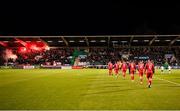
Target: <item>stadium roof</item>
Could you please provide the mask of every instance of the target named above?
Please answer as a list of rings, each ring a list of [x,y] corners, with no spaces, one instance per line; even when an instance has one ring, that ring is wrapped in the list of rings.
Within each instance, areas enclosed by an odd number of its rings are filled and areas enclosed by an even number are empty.
[[[0,43],[6,43],[10,47],[18,47],[22,45],[18,43],[15,38],[17,38],[25,42],[43,42],[47,43],[50,47],[67,47],[65,46],[74,47],[94,47],[98,46],[102,47],[123,46],[180,46],[180,35],[107,35],[89,36],[84,35],[80,36],[0,36]],[[3,46],[0,44],[0,48],[1,47]]]
[[[127,0],[120,0],[116,1],[114,0],[104,1],[106,0],[100,1],[96,0],[96,1],[91,0],[89,1],[82,1],[74,0],[70,2],[69,0],[63,0],[56,2],[54,1],[50,2],[44,1],[38,3],[36,0],[36,3],[32,2],[24,3],[22,1],[19,3],[16,1],[10,3],[8,2],[4,4],[1,3],[1,10],[0,31],[0,35],[83,35],[106,35],[143,34],[180,34],[180,19],[179,12],[180,8],[179,3],[165,1],[159,3],[150,1],[139,1],[135,0],[131,2]]]

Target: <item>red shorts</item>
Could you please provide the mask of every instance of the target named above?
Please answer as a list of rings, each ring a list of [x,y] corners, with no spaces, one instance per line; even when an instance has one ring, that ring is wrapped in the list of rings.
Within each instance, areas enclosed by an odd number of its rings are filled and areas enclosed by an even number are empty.
[[[130,71],[130,74],[134,74],[136,72],[134,71]]]
[[[112,69],[109,69],[109,72],[112,72]]]
[[[122,70],[123,73],[126,73],[126,70]]]
[[[109,74],[112,74],[112,69],[109,69]]]
[[[139,76],[143,76],[143,72],[139,72]]]
[[[148,78],[152,78],[153,74],[154,73],[147,73],[146,76]]]
[[[114,73],[118,73],[119,70],[117,69],[113,70],[116,72]]]

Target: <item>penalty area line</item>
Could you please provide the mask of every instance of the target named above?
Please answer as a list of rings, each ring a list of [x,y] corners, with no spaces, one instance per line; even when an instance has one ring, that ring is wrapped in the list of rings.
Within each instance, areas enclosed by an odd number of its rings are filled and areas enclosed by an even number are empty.
[[[159,80],[165,81],[169,83],[176,84],[174,85],[180,86],[180,83],[173,82],[168,80],[156,77],[153,77]]]

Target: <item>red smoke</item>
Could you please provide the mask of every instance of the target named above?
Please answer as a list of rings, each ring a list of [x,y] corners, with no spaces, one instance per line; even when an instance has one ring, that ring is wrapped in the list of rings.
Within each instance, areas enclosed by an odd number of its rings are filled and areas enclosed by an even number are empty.
[[[41,41],[39,42],[34,42],[36,41],[32,42],[25,42],[19,39],[16,39],[18,42],[19,43],[23,45],[25,47],[19,47],[18,50],[19,53],[27,53],[36,51],[41,52],[42,51],[49,50],[49,46],[45,43]]]
[[[27,43],[19,39],[15,38],[15,40],[19,42],[21,44],[26,47],[27,45]]]
[[[27,53],[27,51],[26,47],[18,47],[18,52],[21,53]]]
[[[15,61],[17,59],[17,55],[13,54],[13,51],[10,49],[6,49],[3,54],[4,59],[7,61],[9,59],[13,59]]]
[[[1,41],[0,40],[0,45],[4,46],[5,47],[9,46],[6,44],[8,43],[5,43]]]

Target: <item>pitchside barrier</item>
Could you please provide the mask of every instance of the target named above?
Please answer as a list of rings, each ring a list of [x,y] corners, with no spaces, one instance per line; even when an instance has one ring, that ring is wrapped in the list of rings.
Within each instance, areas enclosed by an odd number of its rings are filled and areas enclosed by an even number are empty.
[[[61,66],[57,66],[49,65],[44,65],[40,66],[40,68],[45,69],[61,69]]]
[[[27,65],[29,66],[21,65],[17,65],[15,66],[0,66],[0,69],[40,69],[38,68],[45,69],[88,69],[86,68],[91,69],[106,69],[109,67],[106,65],[93,65],[79,66],[70,66],[72,65],[65,66],[61,66],[47,65],[41,65],[43,66],[35,65]],[[173,70],[174,69],[180,69],[180,66],[171,66]],[[161,66],[155,66],[155,69],[160,69]]]
[[[34,66],[23,66],[23,69],[34,69],[36,67]]]
[[[11,69],[13,67],[11,66],[0,66],[1,69]]]
[[[72,69],[72,66],[61,66],[61,69]]]
[[[90,68],[103,69],[107,69],[109,67],[106,65],[88,65],[85,67]]]
[[[35,69],[35,66],[33,65],[17,65],[12,67],[14,69]]]
[[[68,65],[64,66],[60,66],[46,65],[42,65],[41,68],[46,69],[80,69],[89,68],[102,69],[107,69],[107,65],[93,65],[79,66],[74,66]]]

